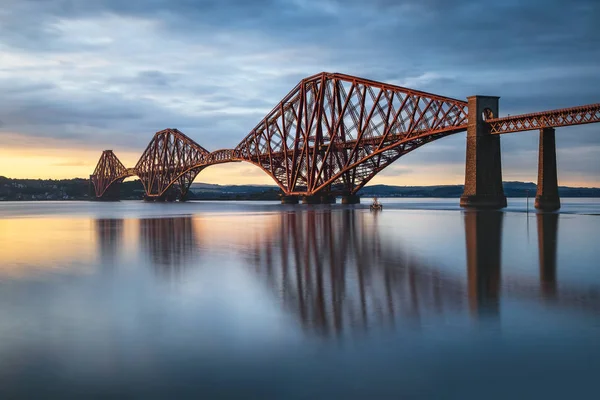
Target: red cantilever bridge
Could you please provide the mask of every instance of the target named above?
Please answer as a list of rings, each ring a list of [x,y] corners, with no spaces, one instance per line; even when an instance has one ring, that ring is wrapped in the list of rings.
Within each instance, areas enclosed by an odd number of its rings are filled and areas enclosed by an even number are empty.
[[[358,203],[357,192],[379,172],[402,156],[429,142],[467,130],[467,151],[465,189],[460,205],[500,208],[506,205],[502,184],[499,134],[540,129],[539,177],[536,206],[547,209],[560,208],[557,182],[554,127],[600,122],[600,104],[498,118],[498,96],[472,96],[465,101],[337,73],[321,73],[302,80],[235,148],[210,152],[177,129],[166,129],[156,133],[134,168],[126,168],[111,150],[104,151],[91,178],[97,198],[113,198],[118,192],[118,183],[131,176],[138,176],[143,184],[147,199],[163,200],[174,195],[184,200],[195,177],[205,168],[215,164],[243,161],[256,165],[272,177],[283,193],[282,202],[295,203],[301,197],[304,202],[332,202],[340,194],[344,203]]]

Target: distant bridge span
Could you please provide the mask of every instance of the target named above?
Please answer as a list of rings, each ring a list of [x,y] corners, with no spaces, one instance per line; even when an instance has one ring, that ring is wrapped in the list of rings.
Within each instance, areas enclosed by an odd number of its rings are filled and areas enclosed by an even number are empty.
[[[498,97],[474,96],[465,101],[337,73],[321,73],[302,80],[235,148],[210,152],[177,129],[167,129],[157,132],[134,167],[126,168],[110,150],[104,151],[91,178],[97,198],[114,198],[119,194],[115,187],[128,176],[138,176],[143,184],[147,199],[163,200],[172,197],[185,198],[194,179],[206,167],[221,163],[245,161],[254,164],[271,176],[284,193],[283,202],[296,203],[301,196],[306,203],[333,202],[336,195],[342,195],[345,203],[358,203],[357,192],[379,172],[402,156],[429,142],[460,132],[467,131],[467,163],[464,195],[460,205],[501,207],[507,203],[502,189],[499,136],[495,134],[537,129],[542,131],[540,147],[540,169],[551,171],[540,175],[544,180],[538,187],[537,204],[542,208],[551,208],[559,204],[557,185],[553,127],[600,122],[600,104],[498,119]],[[542,145],[551,149],[544,154]]]

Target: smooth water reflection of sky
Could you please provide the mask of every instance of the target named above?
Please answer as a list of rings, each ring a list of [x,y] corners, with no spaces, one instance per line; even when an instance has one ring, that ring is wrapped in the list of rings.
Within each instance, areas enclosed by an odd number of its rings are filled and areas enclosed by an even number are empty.
[[[234,203],[149,204],[136,202],[104,203],[10,203],[0,206],[0,395],[75,397],[88,394],[163,397],[167,395],[296,398],[318,397],[415,396],[442,398],[478,398],[533,397],[558,398],[592,396],[600,366],[600,318],[599,217],[588,211],[600,208],[597,202],[564,201],[568,214],[527,214],[517,201],[509,212],[466,212],[453,209],[451,201],[389,200],[383,213],[370,213],[368,209],[337,206],[285,207],[267,203]]]

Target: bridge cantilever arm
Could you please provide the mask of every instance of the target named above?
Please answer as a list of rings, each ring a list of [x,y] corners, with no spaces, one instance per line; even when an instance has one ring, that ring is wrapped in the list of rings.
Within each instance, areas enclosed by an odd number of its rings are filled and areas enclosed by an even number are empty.
[[[214,164],[240,161],[236,149],[220,149],[212,152],[207,156],[206,160],[206,164],[209,165]]]
[[[600,122],[600,103],[562,109],[553,110],[535,113],[518,115],[487,120],[492,134],[499,134],[540,129],[544,128],[566,126],[577,125]]]

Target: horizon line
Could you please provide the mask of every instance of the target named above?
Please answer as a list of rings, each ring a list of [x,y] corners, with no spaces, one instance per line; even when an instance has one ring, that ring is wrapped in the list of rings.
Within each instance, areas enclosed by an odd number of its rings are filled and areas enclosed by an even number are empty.
[[[366,185],[365,188],[370,187],[377,186],[400,187],[408,188],[413,187],[441,187],[464,186],[464,183],[448,184],[413,185],[394,185],[378,183],[371,185]],[[12,180],[21,180],[44,181],[56,181],[79,180],[84,180],[89,181],[89,178],[73,177],[75,178],[11,178],[6,176],[0,175],[1,178]],[[199,184],[218,186],[245,186],[268,187],[278,188],[278,185],[262,184],[224,184],[201,182],[192,182],[192,185]],[[576,186],[560,185],[559,183],[558,188],[587,189],[600,189],[600,186]],[[529,184],[537,186],[536,182],[516,181],[513,180],[507,181],[502,180],[502,184],[512,183]],[[141,179],[137,178],[132,181],[138,181]]]

